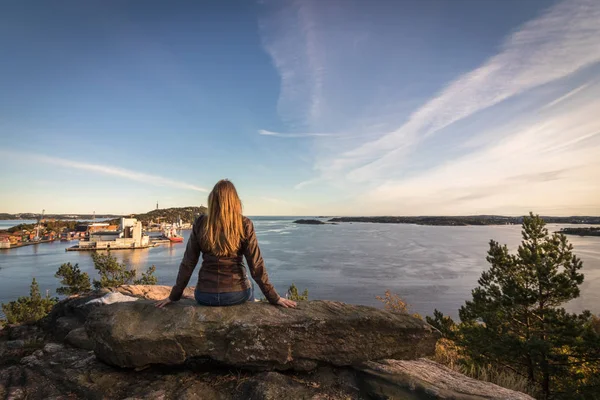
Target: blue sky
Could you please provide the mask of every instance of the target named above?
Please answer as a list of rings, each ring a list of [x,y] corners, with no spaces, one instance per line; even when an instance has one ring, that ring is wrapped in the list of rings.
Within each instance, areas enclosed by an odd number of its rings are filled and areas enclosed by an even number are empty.
[[[247,215],[326,215],[523,214],[530,210],[547,215],[600,214],[600,23],[600,3],[594,0],[540,1],[310,1],[108,1],[0,2],[0,158],[2,162],[0,212],[101,213],[143,212],[153,208],[205,204],[208,191],[218,179],[229,178],[238,186]]]

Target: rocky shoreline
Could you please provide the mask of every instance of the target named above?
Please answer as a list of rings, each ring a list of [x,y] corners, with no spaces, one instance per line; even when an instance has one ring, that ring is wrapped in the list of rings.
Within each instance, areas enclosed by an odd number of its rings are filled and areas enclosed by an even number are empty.
[[[527,395],[469,378],[424,358],[432,354],[439,333],[419,319],[372,308],[325,301],[302,302],[297,310],[284,309],[261,303],[251,303],[241,306],[218,308],[200,307],[185,299],[167,309],[156,309],[150,300],[162,297],[169,288],[158,286],[125,286],[116,289],[121,303],[103,304],[107,292],[98,292],[63,300],[39,324],[7,327],[0,332],[0,397],[14,399],[342,399],[454,398],[461,399],[532,399]]]

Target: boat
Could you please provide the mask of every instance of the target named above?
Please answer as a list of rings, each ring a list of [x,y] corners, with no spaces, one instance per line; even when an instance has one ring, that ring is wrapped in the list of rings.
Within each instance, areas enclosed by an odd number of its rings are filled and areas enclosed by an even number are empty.
[[[174,225],[169,229],[165,229],[164,234],[165,237],[168,238],[171,243],[178,243],[183,242],[183,238],[184,239],[181,235],[177,233],[177,229]]]
[[[168,239],[173,243],[178,243],[183,242],[183,237],[179,236],[172,236]]]

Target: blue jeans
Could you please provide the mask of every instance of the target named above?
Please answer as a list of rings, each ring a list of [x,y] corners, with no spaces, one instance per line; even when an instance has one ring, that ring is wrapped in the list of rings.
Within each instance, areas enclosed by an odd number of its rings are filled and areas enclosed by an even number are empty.
[[[195,298],[198,304],[208,306],[229,306],[241,304],[250,301],[254,301],[253,286],[245,290],[236,292],[216,293],[201,292],[197,288],[195,291]]]

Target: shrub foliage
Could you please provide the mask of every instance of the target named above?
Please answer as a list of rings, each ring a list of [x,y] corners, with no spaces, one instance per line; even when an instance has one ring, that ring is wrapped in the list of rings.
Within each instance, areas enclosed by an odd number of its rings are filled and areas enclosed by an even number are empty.
[[[301,295],[298,290],[298,289],[294,283],[292,283],[292,284],[289,288],[287,293],[287,297],[289,300],[298,301],[304,301],[308,300],[308,289],[305,289],[302,293]]]
[[[137,272],[128,268],[126,264],[117,262],[117,259],[108,252],[104,254],[100,253],[92,253],[92,258],[94,263],[94,267],[97,271],[99,275],[99,279],[93,279],[93,285],[94,289],[107,288],[115,287],[126,284],[153,285],[157,284],[157,278],[154,274],[157,268],[154,265],[150,267],[137,278]],[[61,265],[54,277],[61,278],[62,287],[57,288],[57,294],[70,295],[84,293],[90,291],[92,287],[89,275],[80,270],[78,264],[65,263]]]
[[[149,267],[147,271],[138,279],[136,279],[137,274],[135,270],[128,269],[127,265],[123,263],[119,263],[116,258],[108,252],[106,253],[93,253],[92,256],[95,268],[100,276],[99,280],[94,279],[93,284],[95,289],[115,287],[126,284],[136,284],[153,285],[157,283],[157,278],[153,275],[157,268],[154,266]]]
[[[119,263],[116,258],[109,253],[111,252],[103,253],[93,252],[92,256],[94,267],[98,272],[100,279],[98,280],[94,279],[93,284],[95,289],[114,287],[126,284],[131,284],[135,278],[136,273],[135,270],[129,270],[124,263]]]
[[[49,296],[48,294],[44,297],[42,296],[37,282],[35,278],[33,278],[30,288],[30,295],[26,297],[20,297],[15,301],[10,302],[1,306],[6,318],[7,324],[32,323],[44,317],[58,301],[58,299]]]
[[[384,304],[384,309],[394,313],[407,314],[411,314],[411,306],[400,296],[391,292],[390,290],[386,290],[384,296],[376,296],[376,299]],[[412,313],[412,317],[413,316],[417,318],[422,319],[421,315],[417,313]]]
[[[82,273],[77,263],[74,266],[70,263],[66,263],[61,265],[55,275],[56,278],[62,278],[60,282],[63,286],[56,289],[56,293],[64,295],[72,295],[80,293],[84,293],[91,290],[90,276],[86,273]]]
[[[141,279],[138,279],[134,280],[134,284],[139,285],[156,285],[158,280],[156,276],[154,274],[156,270],[156,268],[153,264],[152,266],[148,268],[146,272],[143,272],[140,278]]]

